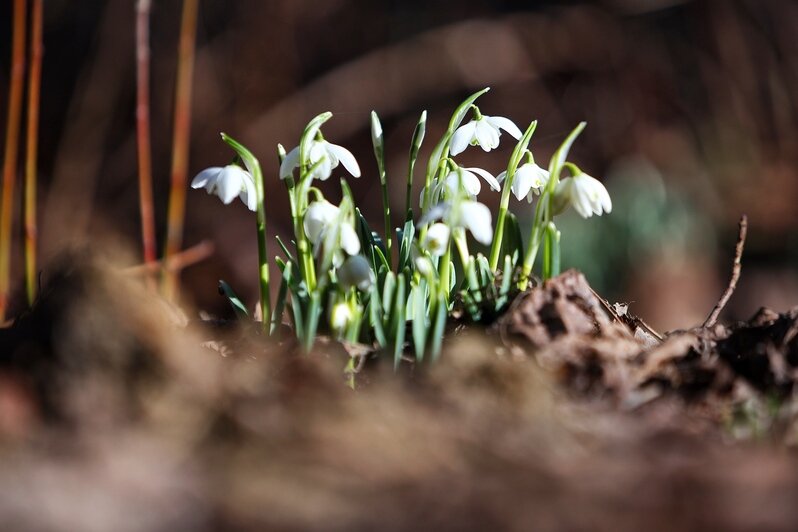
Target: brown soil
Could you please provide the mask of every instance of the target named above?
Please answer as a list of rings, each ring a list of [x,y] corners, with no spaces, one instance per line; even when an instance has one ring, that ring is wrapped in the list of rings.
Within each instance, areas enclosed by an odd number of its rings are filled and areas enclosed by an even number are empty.
[[[310,356],[299,355],[290,343],[268,344],[247,331],[188,323],[171,307],[102,266],[71,260],[54,276],[36,307],[0,335],[0,521],[13,530],[252,530],[256,529],[659,530],[795,530],[798,525],[798,463],[793,447],[796,437],[794,386],[798,361],[798,308],[783,314],[763,310],[746,323],[670,333],[662,338],[620,305],[609,305],[596,296],[581,275],[571,271],[519,296],[507,314],[488,333],[469,327],[452,330],[438,364],[407,365],[396,375],[390,363],[365,351],[349,350],[368,358],[356,378],[357,390],[348,389],[343,371],[349,352],[328,342]]]

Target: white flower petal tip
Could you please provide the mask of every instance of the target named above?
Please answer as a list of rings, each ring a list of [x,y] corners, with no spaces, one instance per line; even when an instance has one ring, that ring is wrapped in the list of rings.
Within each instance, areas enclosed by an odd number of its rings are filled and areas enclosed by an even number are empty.
[[[217,195],[224,204],[229,204],[238,196],[251,211],[256,211],[257,203],[255,184],[249,172],[236,165],[228,165],[224,167],[211,167],[204,170],[195,176],[191,183],[193,189],[205,188],[208,194]]]
[[[492,219],[490,209],[484,204],[474,201],[463,201],[460,205],[459,217],[461,225],[469,230],[477,241],[484,245],[489,244],[493,239]]]
[[[429,227],[422,243],[423,249],[429,252],[433,256],[441,256],[445,253],[449,243],[450,231],[449,227],[443,223],[434,223]]]
[[[533,163],[526,163],[517,169],[513,181],[511,189],[514,195],[519,201],[526,197],[531,202],[533,194],[539,194],[541,189],[545,187],[549,180],[550,176],[548,171]]]
[[[499,191],[501,187],[499,181],[490,173],[482,169],[474,167],[468,168],[460,168],[451,172],[444,178],[444,182],[449,191],[453,194],[459,190],[461,186],[464,191],[473,198],[477,196],[481,190],[481,184],[477,174],[484,179],[494,191]]]
[[[455,157],[466,149],[468,145],[478,145],[486,152],[490,151],[498,147],[501,130],[505,131],[516,139],[521,139],[522,133],[519,128],[510,120],[504,117],[482,115],[480,118],[472,120],[457,129],[452,136],[450,147],[450,154]]]
[[[589,218],[594,214],[599,215],[612,212],[612,203],[608,191],[601,182],[585,173],[581,173],[572,177],[563,179],[557,186],[555,193],[555,203],[564,207],[569,204],[573,206],[577,213],[584,218]]]
[[[477,241],[483,244],[489,244],[493,239],[492,217],[490,209],[485,205],[476,201],[464,200],[457,203],[442,203],[435,206],[423,217],[420,223],[428,223],[433,220],[442,219],[450,228],[459,227],[469,230]]]
[[[323,140],[319,141],[311,141],[307,157],[312,168],[311,178],[322,180],[327,180],[338,165],[342,164],[347,171],[355,177],[360,177],[361,171],[356,159],[350,151],[343,147]],[[294,170],[300,166],[300,150],[298,146],[287,153],[280,167],[280,178],[285,179],[293,174]]]

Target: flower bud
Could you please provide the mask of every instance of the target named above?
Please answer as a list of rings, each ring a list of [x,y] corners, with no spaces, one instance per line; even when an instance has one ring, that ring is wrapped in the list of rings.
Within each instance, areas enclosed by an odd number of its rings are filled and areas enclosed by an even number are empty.
[[[338,280],[345,289],[355,287],[362,291],[368,291],[375,282],[375,276],[370,264],[362,255],[349,256],[337,272]]]

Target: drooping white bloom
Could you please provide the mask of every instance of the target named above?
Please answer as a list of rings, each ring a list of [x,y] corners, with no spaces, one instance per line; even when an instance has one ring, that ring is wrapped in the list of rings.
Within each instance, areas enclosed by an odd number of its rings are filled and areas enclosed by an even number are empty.
[[[333,257],[333,263],[337,268],[343,263],[344,258],[338,249],[342,249],[349,256],[357,255],[361,249],[361,244],[358,236],[352,224],[342,219],[340,208],[323,199],[311,203],[306,210],[303,224],[306,235],[318,252],[324,242],[329,230],[337,228],[338,232],[338,241],[333,244],[336,248]]]
[[[569,203],[584,218],[590,218],[593,214],[600,215],[604,212],[610,213],[612,209],[611,199],[607,190],[601,182],[585,173],[580,173],[575,176],[563,179],[558,183],[555,191],[554,202],[555,211],[564,209]]]
[[[547,184],[550,177],[549,172],[534,163],[526,163],[517,169],[513,179],[511,190],[520,202],[525,196],[531,204],[534,194],[539,194],[541,190]],[[498,180],[503,182],[506,176],[506,170],[497,176]]]
[[[449,242],[450,230],[446,224],[438,222],[431,225],[427,230],[421,246],[433,256],[442,256],[446,251]]]
[[[211,167],[204,170],[195,176],[191,183],[193,189],[205,188],[209,194],[216,194],[225,204],[229,204],[237,196],[244,202],[251,211],[256,211],[256,194],[254,181],[249,172],[236,165],[228,165],[224,167]]]
[[[479,179],[476,174],[482,177],[490,186],[494,191],[500,191],[500,186],[499,181],[491,174],[485,170],[474,167],[468,168],[458,168],[449,173],[444,179],[444,183],[450,192],[455,193],[461,185],[470,196],[475,197],[481,190],[481,184]]]
[[[361,255],[356,255],[348,257],[343,265],[338,269],[337,276],[339,281],[344,288],[356,287],[358,290],[365,291],[369,290],[376,280],[374,273],[367,259]]]
[[[474,201],[461,201],[458,216],[458,224],[470,231],[476,240],[484,245],[488,244],[492,241],[493,237],[492,219],[490,209],[484,204]]]
[[[469,230],[477,241],[485,245],[490,243],[493,238],[492,218],[490,210],[486,205],[473,200],[464,200],[454,203],[450,202],[440,203],[429,210],[421,220],[421,224],[440,219],[451,228],[460,227]]]
[[[344,147],[321,140],[315,140],[310,143],[308,157],[310,165],[314,167],[311,174],[312,178],[323,180],[328,179],[333,171],[340,163],[355,177],[360,177],[361,173],[359,166],[353,154]],[[280,178],[284,179],[292,175],[294,169],[299,166],[300,148],[299,145],[287,153],[280,167]]]
[[[340,209],[326,200],[319,200],[311,203],[306,211],[303,224],[306,233],[310,241],[315,244],[320,240],[323,230],[333,224],[338,218],[340,213]]]
[[[348,304],[344,302],[340,302],[334,305],[330,313],[330,326],[335,331],[341,331],[348,325],[352,318],[352,312]]]
[[[450,147],[450,152],[452,156],[457,155],[465,150],[468,145],[479,145],[486,153],[499,145],[500,130],[504,130],[516,139],[521,139],[522,133],[519,128],[510,120],[504,117],[482,115],[480,118],[471,121],[457,129],[452,136]]]

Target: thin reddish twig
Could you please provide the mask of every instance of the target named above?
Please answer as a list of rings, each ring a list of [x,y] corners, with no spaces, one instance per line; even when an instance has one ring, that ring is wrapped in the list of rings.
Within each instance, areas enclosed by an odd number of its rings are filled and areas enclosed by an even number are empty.
[[[188,155],[190,130],[192,83],[195,49],[195,42],[198,0],[184,0],[181,25],[175,105],[170,195],[169,199],[166,244],[164,258],[167,261],[181,249],[184,222],[186,186],[188,166]],[[165,270],[163,280],[164,294],[171,299],[175,297],[177,290],[178,272]]]
[[[13,204],[17,165],[18,149],[25,66],[25,41],[26,29],[25,24],[26,0],[14,0],[13,9],[13,37],[7,126],[3,170],[2,206],[0,210],[0,323],[4,320],[7,307],[10,282],[10,270],[11,232],[13,217]]]
[[[151,142],[150,131],[150,58],[149,35],[151,0],[138,0],[136,10],[136,79],[137,101],[136,112],[140,211],[143,253],[144,264],[153,264],[156,260],[156,243],[152,183]],[[154,288],[155,279],[151,274],[148,279],[148,284]]]
[[[739,231],[736,245],[731,278],[726,289],[708,317],[702,326],[706,328],[712,327],[716,322],[721,312],[729,301],[735,289],[740,276],[741,268],[741,260],[747,233],[747,216],[743,215],[739,222]]]
[[[214,252],[215,248],[212,242],[205,240],[189,248],[171,256],[168,260],[157,260],[151,263],[145,263],[125,268],[122,273],[133,275],[138,275],[155,273],[160,269],[175,271],[180,271],[190,266],[202,261],[211,256]]]
[[[26,290],[29,304],[33,304],[36,294],[38,281],[37,276],[37,253],[38,237],[37,214],[37,168],[39,116],[41,78],[41,70],[43,51],[43,0],[33,0],[29,57],[30,68],[28,82],[27,124],[24,199],[25,255]]]

